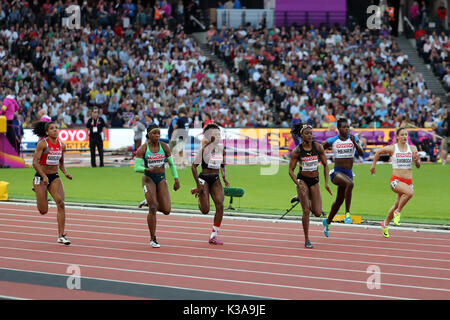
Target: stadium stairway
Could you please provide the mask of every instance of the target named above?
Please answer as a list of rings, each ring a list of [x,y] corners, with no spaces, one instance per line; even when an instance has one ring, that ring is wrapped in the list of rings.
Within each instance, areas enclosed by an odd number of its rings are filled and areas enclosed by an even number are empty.
[[[408,56],[408,60],[410,64],[415,66],[417,72],[422,74],[424,79],[427,86],[436,96],[440,98],[441,102],[445,104],[447,103],[447,97],[446,92],[442,85],[440,81],[434,74],[430,68],[418,54],[415,44],[414,39],[408,39],[404,36],[400,36],[395,39],[400,49]]]
[[[210,49],[207,42],[206,36],[206,32],[194,32],[196,33],[192,33],[192,36],[199,46],[202,49],[206,56],[216,63],[218,67],[222,68],[223,70],[228,71],[232,74],[236,76],[238,75],[233,71],[234,70],[229,69],[225,62],[221,59],[216,56]],[[253,92],[250,87],[246,86],[245,83],[241,82],[245,92]]]

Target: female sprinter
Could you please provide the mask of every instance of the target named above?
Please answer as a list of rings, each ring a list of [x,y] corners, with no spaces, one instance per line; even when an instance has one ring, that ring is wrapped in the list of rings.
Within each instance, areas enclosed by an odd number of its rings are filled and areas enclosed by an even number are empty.
[[[218,239],[218,232],[222,222],[224,207],[224,190],[219,177],[219,169],[222,174],[223,181],[228,188],[230,183],[226,180],[225,161],[225,152],[220,135],[220,127],[216,124],[212,123],[205,126],[203,131],[204,135],[204,139],[198,153],[195,158],[191,168],[197,188],[192,190],[198,197],[198,202],[201,213],[206,214],[210,212],[210,201],[209,196],[211,196],[216,208],[212,232],[209,239],[209,244],[220,245],[224,243]],[[202,171],[198,176],[197,168],[201,163]]]
[[[135,158],[134,171],[144,173],[142,180],[143,191],[149,208],[149,212],[147,216],[147,222],[151,237],[150,244],[153,248],[161,248],[156,238],[156,212],[159,211],[166,215],[170,214],[171,208],[171,204],[169,191],[165,176],[165,161],[169,163],[170,169],[175,181],[174,183],[173,190],[176,191],[180,188],[177,171],[168,146],[164,143],[160,141],[160,131],[157,125],[153,124],[148,127],[146,137],[148,142],[139,148]]]
[[[376,172],[375,166],[381,154],[389,154],[392,158],[392,167],[393,171],[390,181],[390,188],[398,195],[395,204],[391,207],[385,220],[381,224],[383,232],[383,236],[389,238],[388,227],[393,219],[395,225],[400,225],[401,211],[408,201],[412,198],[414,194],[412,182],[412,162],[414,162],[416,168],[420,168],[420,158],[416,146],[408,144],[408,131],[403,127],[396,130],[396,144],[384,147],[378,150],[375,155],[373,161],[370,171],[373,176]]]
[[[324,149],[332,149],[335,161],[334,168],[331,170],[330,175],[331,181],[338,187],[336,199],[332,205],[330,212],[327,218],[323,219],[324,233],[328,238],[329,226],[345,199],[346,214],[345,215],[345,223],[351,223],[350,209],[352,196],[353,184],[353,173],[352,169],[354,161],[355,152],[355,148],[360,156],[364,156],[364,151],[358,143],[359,139],[353,135],[350,134],[350,128],[346,119],[339,119],[337,124],[339,133],[337,136],[329,138],[323,143]]]
[[[319,143],[313,141],[313,137],[312,126],[306,125],[296,124],[291,132],[301,138],[302,142],[292,151],[289,166],[289,175],[296,185],[298,197],[302,206],[303,215],[302,221],[305,238],[305,248],[314,248],[309,239],[309,215],[311,211],[316,217],[320,217],[322,210],[322,203],[319,182],[318,162],[321,161],[324,167],[325,188],[332,196],[332,193],[328,185],[328,178],[329,170],[323,146]],[[294,171],[298,161],[299,165],[299,171],[296,177]]]
[[[58,140],[58,130],[55,122],[50,122],[38,121],[32,125],[33,133],[42,139],[38,143],[33,158],[33,166],[36,171],[33,182],[33,187],[36,194],[37,207],[41,215],[48,213],[48,202],[47,191],[50,193],[56,203],[57,207],[58,237],[57,242],[69,246],[71,242],[66,238],[65,229],[65,207],[64,202],[65,194],[62,182],[58,174],[58,167],[68,179],[72,180],[72,176],[67,173],[64,164],[64,154],[66,147],[63,143]]]

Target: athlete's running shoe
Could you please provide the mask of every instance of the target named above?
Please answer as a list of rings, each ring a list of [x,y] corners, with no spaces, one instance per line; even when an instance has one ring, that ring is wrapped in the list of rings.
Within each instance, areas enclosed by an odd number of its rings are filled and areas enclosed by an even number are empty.
[[[300,201],[299,200],[298,196],[294,196],[294,198],[293,196],[290,202],[292,203]]]
[[[385,227],[384,222],[381,222],[380,224],[382,228],[383,232],[383,236],[386,238],[390,238],[389,237],[388,227]]]
[[[157,241],[155,237],[154,239],[150,241],[150,245],[154,248],[160,248],[160,245]]]
[[[305,243],[305,248],[314,248],[314,247],[309,240],[306,242]]]
[[[323,231],[325,236],[328,237],[329,228],[329,224],[327,222],[327,218],[324,218],[323,221],[324,230]]]
[[[219,245],[223,245],[223,242],[218,239],[217,236],[215,236],[211,238],[210,237],[209,242],[210,244]]]
[[[72,243],[67,239],[65,234],[64,234],[56,240],[58,241],[57,242],[65,245],[69,245]]]
[[[400,225],[400,223],[401,213],[397,212],[394,212],[394,214],[393,223],[398,226]]]
[[[144,201],[141,201],[138,205],[139,208],[143,208],[141,207],[148,205],[147,200],[142,200]]]
[[[345,215],[344,221],[346,224],[350,224],[351,222],[351,217],[350,213],[347,212]]]

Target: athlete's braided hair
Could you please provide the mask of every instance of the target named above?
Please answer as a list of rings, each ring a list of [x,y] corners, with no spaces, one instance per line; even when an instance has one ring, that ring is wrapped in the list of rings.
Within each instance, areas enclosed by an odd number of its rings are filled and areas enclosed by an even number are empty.
[[[295,135],[299,137],[300,137],[303,131],[304,130],[308,128],[312,129],[312,126],[307,124],[297,123],[296,123],[292,129],[291,132],[291,134]]]

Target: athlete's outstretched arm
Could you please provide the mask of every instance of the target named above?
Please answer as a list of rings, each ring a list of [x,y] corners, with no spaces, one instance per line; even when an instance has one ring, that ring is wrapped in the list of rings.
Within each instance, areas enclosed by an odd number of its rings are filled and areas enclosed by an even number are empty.
[[[419,157],[418,151],[416,146],[411,146],[411,148],[413,155],[413,160],[415,164],[416,168],[420,168],[421,164],[420,159],[420,155]]]
[[[298,157],[299,155],[297,151],[297,148],[295,148],[291,153],[291,158],[289,164],[289,175],[298,188],[300,186],[294,171],[296,167],[298,161]]]
[[[176,191],[180,188],[180,184],[179,182],[178,175],[175,164],[172,157],[170,150],[167,144],[162,142],[161,141],[161,145],[165,153],[171,172],[172,175],[174,179],[174,183],[173,190]]]
[[[197,154],[194,159],[194,161],[192,164],[191,169],[193,176],[194,179],[197,185],[197,187],[198,189],[201,185],[198,176],[197,168],[202,162],[202,157],[203,149],[201,146]]]
[[[360,157],[361,155],[361,158],[364,154],[364,152],[362,148],[358,142],[357,143],[356,138],[355,136],[351,134],[350,137],[350,138],[356,149]]]
[[[43,152],[46,147],[46,144],[44,140],[40,140],[37,145],[35,152],[33,156],[33,167],[40,176],[42,177],[44,185],[48,185],[48,178],[44,171],[39,163],[39,160]]]
[[[229,187],[230,185],[226,178],[226,174],[225,163],[226,158],[225,147],[223,150],[223,161],[221,165],[220,169],[222,176],[222,178],[226,187]]]
[[[394,151],[394,146],[392,145],[388,146],[386,146],[379,149],[377,151],[375,154],[372,165],[370,169],[371,174],[373,175],[377,172],[376,171],[375,167],[377,162],[378,161],[381,154],[387,154],[392,155]]]
[[[320,160],[322,163],[324,168],[324,172],[325,188],[330,194],[331,196],[332,194],[332,192],[328,185],[329,173],[329,169],[326,156],[325,153],[324,147],[319,143],[317,143],[316,147],[318,151]]]
[[[62,143],[62,155],[59,162],[59,168],[64,175],[70,180],[72,180],[72,176],[69,174],[67,172],[65,168],[64,161],[64,154],[66,150],[66,145]]]
[[[135,172],[145,173],[147,169],[143,164],[144,160],[145,153],[146,147],[146,143],[139,148],[135,158],[134,169]]]

